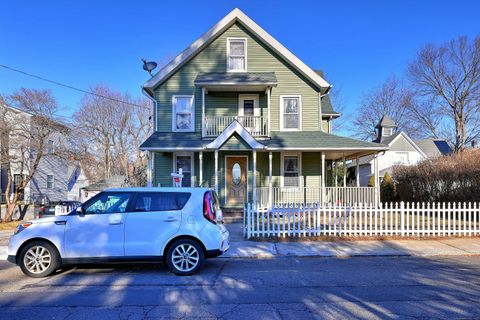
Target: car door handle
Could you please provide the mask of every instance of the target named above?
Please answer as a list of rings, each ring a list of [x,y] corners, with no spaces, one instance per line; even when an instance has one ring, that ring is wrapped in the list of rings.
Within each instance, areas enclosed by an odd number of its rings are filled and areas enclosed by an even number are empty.
[[[119,225],[123,223],[122,221],[110,221],[109,224],[112,225]]]
[[[167,222],[174,222],[179,220],[173,217],[169,217],[166,219],[162,221]]]

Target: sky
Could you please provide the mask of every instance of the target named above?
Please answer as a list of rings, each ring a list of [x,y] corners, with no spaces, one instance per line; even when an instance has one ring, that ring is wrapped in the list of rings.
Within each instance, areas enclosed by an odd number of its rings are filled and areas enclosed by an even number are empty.
[[[165,63],[188,46],[234,8],[239,8],[313,69],[323,69],[329,82],[341,90],[347,113],[354,113],[364,93],[380,85],[390,76],[402,76],[406,65],[425,43],[442,43],[462,35],[472,38],[480,34],[480,1],[367,1],[284,1],[280,0],[164,1],[47,1],[2,0],[0,6],[0,63],[21,70],[83,89],[88,89],[97,84],[104,84],[133,96],[141,96],[141,85],[150,77],[142,68],[141,58]],[[76,111],[83,94],[0,68],[0,93],[8,94],[21,87],[44,89],[51,89],[67,116]]]

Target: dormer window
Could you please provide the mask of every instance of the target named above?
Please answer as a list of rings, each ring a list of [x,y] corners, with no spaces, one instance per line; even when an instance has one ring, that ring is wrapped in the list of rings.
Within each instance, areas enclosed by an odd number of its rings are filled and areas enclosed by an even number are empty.
[[[234,72],[247,72],[247,38],[227,38],[227,71]]]

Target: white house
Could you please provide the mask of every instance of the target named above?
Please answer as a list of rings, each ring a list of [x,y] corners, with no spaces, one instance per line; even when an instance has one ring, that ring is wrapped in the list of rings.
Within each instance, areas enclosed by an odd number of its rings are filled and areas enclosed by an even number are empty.
[[[394,165],[413,165],[426,158],[449,154],[452,150],[446,141],[442,139],[431,139],[413,140],[403,131],[397,132],[397,127],[394,121],[389,117],[384,115],[376,126],[376,138],[373,142],[379,143],[387,145],[390,148],[382,154],[379,154],[378,159],[379,172],[381,177],[387,172],[391,173]],[[359,158],[359,177],[361,186],[367,186],[370,178],[374,173],[374,155]],[[355,161],[349,167],[356,167]]]

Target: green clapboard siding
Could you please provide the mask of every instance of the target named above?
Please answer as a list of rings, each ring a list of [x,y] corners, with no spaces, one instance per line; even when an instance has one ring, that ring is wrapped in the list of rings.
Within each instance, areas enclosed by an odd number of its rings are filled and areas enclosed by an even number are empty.
[[[172,182],[171,175],[173,168],[173,153],[169,153],[155,152],[154,155],[154,184],[156,187],[160,182],[161,186],[172,186]]]
[[[201,89],[194,87],[194,80],[199,72],[226,72],[226,46],[228,37],[242,37],[247,38],[247,57],[248,72],[275,72],[278,82],[278,86],[272,89],[271,102],[271,131],[278,131],[280,127],[280,96],[292,94],[301,95],[302,101],[302,127],[304,131],[320,130],[318,106],[318,90],[304,77],[291,67],[276,54],[262,43],[250,32],[237,22],[228,29],[181,68],[165,82],[155,89],[155,95],[158,102],[158,132],[168,132],[172,130],[172,95],[195,95],[195,131],[201,131]],[[237,114],[238,106],[238,94],[234,93],[227,94],[209,93],[206,98],[207,110],[211,111],[215,110],[215,115]],[[262,107],[267,105],[267,99],[264,93],[260,93],[260,103]]]

